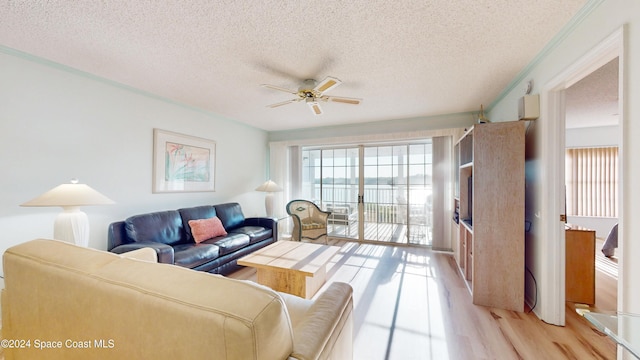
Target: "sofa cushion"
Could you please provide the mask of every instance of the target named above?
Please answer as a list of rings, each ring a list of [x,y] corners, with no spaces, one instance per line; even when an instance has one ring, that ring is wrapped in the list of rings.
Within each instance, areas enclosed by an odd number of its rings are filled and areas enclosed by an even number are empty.
[[[189,268],[193,268],[203,264],[214,260],[220,256],[220,248],[215,245],[202,243],[198,244],[194,243],[189,243],[187,244],[181,244],[174,246],[174,264],[177,265]]]
[[[326,227],[325,224],[317,222],[311,221],[312,220],[301,221],[301,226],[303,230],[308,230],[323,229]]]
[[[216,217],[211,218],[207,219],[189,220],[188,225],[193,237],[195,242],[199,243],[212,238],[227,235],[227,233],[224,228],[220,219]]]
[[[201,206],[186,208],[182,208],[177,210],[180,214],[185,231],[187,240],[190,241],[194,241],[194,240],[189,223],[190,220],[206,219],[211,218],[217,216],[215,208],[211,205],[204,205],[206,206]]]
[[[250,239],[248,235],[244,234],[236,233],[230,233],[223,237],[219,237],[208,240],[200,244],[210,244],[215,246],[219,248],[219,255],[221,256],[226,255],[233,252],[246,246],[250,244]]]
[[[243,226],[230,231],[233,233],[239,233],[248,235],[251,243],[255,243],[266,239],[272,237],[272,230],[259,226]]]
[[[245,220],[240,204],[236,203],[225,203],[227,204],[214,205],[217,215],[221,220],[225,228],[228,232],[233,229],[243,225]]]
[[[169,245],[174,245],[186,241],[182,220],[178,211],[173,210],[169,211],[164,211],[132,216],[125,220],[125,226],[128,237],[134,241],[139,242],[157,242]]]

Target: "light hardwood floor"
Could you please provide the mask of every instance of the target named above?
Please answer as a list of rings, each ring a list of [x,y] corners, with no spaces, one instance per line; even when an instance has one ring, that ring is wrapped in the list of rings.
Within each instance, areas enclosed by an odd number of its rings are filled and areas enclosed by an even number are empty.
[[[531,312],[521,313],[472,305],[470,295],[461,278],[452,255],[415,247],[399,247],[330,241],[332,245],[341,246],[341,250],[328,267],[328,282],[339,281],[350,283],[354,289],[354,359],[372,360],[381,359],[465,359],[616,359],[616,347],[610,339],[590,326],[585,319],[576,314],[572,304],[568,303],[566,310],[566,326],[560,327],[542,322]],[[230,275],[235,278],[255,280],[255,270],[247,268]]]
[[[617,256],[610,258],[605,257],[601,251],[603,243],[603,239],[596,239],[596,308],[600,311],[615,311],[617,308],[618,260]]]

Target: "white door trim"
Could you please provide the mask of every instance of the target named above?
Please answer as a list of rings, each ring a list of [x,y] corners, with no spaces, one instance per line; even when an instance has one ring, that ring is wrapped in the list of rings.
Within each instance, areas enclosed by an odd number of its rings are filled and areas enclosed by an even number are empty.
[[[619,29],[601,42],[544,86],[541,92],[541,117],[539,134],[541,166],[541,187],[538,196],[540,203],[541,240],[544,248],[541,254],[547,254],[541,261],[542,267],[541,276],[545,279],[539,282],[546,288],[539,290],[545,304],[539,315],[542,320],[549,323],[563,326],[565,321],[565,242],[564,223],[560,221],[560,215],[564,213],[565,192],[564,175],[565,135],[566,130],[565,115],[564,90],[594,71],[617,57],[622,61],[624,38],[624,27]],[[620,120],[620,140],[624,123]],[[620,80],[624,67],[620,66]],[[620,194],[620,201],[624,200],[624,194]],[[619,289],[619,298],[623,289]],[[620,93],[620,102],[623,100]],[[619,222],[622,223],[622,215]]]

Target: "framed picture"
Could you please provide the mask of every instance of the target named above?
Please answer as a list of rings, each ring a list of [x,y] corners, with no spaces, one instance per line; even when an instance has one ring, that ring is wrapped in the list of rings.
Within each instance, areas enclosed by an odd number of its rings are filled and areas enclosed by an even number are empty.
[[[153,193],[176,192],[200,192],[215,191],[215,142],[211,140],[175,133],[154,128],[153,175]]]

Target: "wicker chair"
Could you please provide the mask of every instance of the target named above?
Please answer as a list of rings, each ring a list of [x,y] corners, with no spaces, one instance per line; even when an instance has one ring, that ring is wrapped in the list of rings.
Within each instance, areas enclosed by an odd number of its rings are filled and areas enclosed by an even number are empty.
[[[327,219],[331,213],[320,209],[317,205],[312,202],[305,200],[294,200],[289,202],[286,206],[287,213],[292,216],[293,222],[292,240],[296,241],[309,240],[317,240],[324,237],[324,242],[328,244],[327,237]]]

